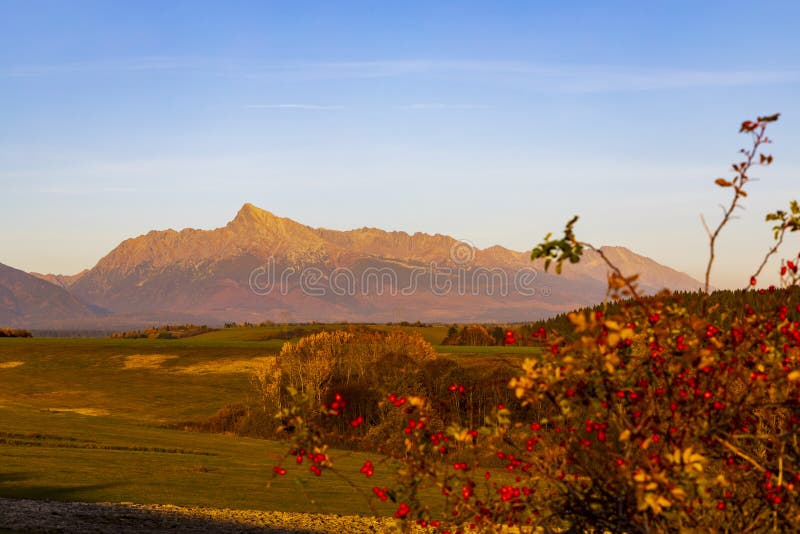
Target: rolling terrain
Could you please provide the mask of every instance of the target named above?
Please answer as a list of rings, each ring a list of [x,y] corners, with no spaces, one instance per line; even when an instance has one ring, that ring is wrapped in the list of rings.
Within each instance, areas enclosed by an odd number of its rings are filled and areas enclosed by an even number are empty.
[[[97,502],[127,502],[294,512],[369,513],[362,498],[353,499],[353,487],[336,476],[313,477],[306,466],[296,466],[293,457],[285,461],[286,445],[275,441],[184,431],[180,423],[207,418],[229,403],[248,402],[254,393],[249,379],[253,369],[280,350],[283,340],[263,340],[281,327],[225,329],[185,339],[0,339],[0,457],[0,497]],[[517,362],[539,349],[528,347],[436,347],[443,357],[470,360],[469,364],[500,359]],[[393,468],[383,463],[377,465],[374,478],[350,476],[358,489],[368,495],[373,485],[387,485]],[[332,451],[342,472],[357,473],[364,460],[375,456],[353,451]],[[446,327],[416,329],[432,342],[444,336]],[[282,461],[289,473],[266,486],[272,475],[272,467]],[[381,513],[392,513],[391,504],[378,506]]]

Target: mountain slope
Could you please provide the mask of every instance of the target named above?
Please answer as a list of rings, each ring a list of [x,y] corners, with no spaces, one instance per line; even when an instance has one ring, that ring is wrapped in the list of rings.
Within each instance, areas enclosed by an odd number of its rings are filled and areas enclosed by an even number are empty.
[[[80,301],[63,288],[24,272],[0,263],[0,325],[24,327],[57,325],[63,322],[69,322],[94,319],[98,316],[91,308]]]
[[[389,321],[408,320],[453,321],[505,321],[534,319],[601,300],[605,293],[607,269],[597,254],[589,251],[580,264],[567,266],[563,277],[544,272],[540,263],[531,263],[528,254],[495,246],[480,251],[448,236],[386,231],[370,228],[345,231],[312,228],[246,203],[226,226],[211,230],[192,229],[156,231],[124,241],[89,271],[70,283],[70,291],[83,300],[131,317],[168,318],[192,316],[211,322],[251,320]],[[639,272],[642,289],[651,292],[667,287],[674,289],[697,289],[699,281],[621,247],[607,247],[602,250],[626,272]]]

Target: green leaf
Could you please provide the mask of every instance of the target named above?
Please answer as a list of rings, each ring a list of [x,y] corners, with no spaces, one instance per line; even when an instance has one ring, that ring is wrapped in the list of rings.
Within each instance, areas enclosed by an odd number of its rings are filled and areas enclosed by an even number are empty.
[[[544,267],[547,272],[553,260],[555,260],[556,264],[555,272],[561,275],[563,262],[568,261],[571,263],[578,263],[583,252],[583,244],[576,239],[573,228],[579,217],[575,215],[566,225],[564,231],[563,239],[555,240],[551,238],[552,234],[548,233],[543,241],[532,250],[531,255],[531,260],[544,259]]]

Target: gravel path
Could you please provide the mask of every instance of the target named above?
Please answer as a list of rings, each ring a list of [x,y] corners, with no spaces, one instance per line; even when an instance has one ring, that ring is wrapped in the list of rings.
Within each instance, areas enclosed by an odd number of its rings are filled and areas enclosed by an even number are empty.
[[[351,516],[202,508],[198,507],[181,507],[169,505],[145,505],[114,503],[89,503],[28,500],[0,498],[0,528],[21,532],[54,533],[129,534],[144,532],[165,533],[248,533],[294,534],[331,533],[341,534],[352,533],[378,533],[393,532],[391,519]]]

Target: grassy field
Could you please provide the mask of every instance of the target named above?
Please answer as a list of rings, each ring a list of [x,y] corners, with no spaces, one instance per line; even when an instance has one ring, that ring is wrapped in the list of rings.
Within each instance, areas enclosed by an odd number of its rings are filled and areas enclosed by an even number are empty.
[[[249,389],[248,375],[261,359],[275,354],[282,345],[281,341],[253,342],[201,340],[194,338],[180,340],[54,339],[11,339],[0,342],[0,404],[12,402],[46,410],[57,409],[92,410],[111,415],[158,423],[189,420],[210,415],[229,402],[244,401]]]
[[[88,416],[70,412],[50,412],[17,405],[5,405],[0,410],[0,454],[2,461],[0,472],[0,496],[60,500],[130,502],[145,504],[162,503],[248,509],[357,513],[365,511],[364,501],[354,500],[352,487],[328,472],[318,479],[306,470],[287,461],[288,475],[275,479],[268,489],[266,484],[272,477],[272,468],[285,450],[279,443],[238,437],[185,432],[156,427],[113,416]],[[366,455],[340,452],[336,460],[337,468],[346,473],[367,492],[389,474],[386,468],[383,478],[379,469],[372,481],[356,475]]]
[[[181,340],[117,339],[0,339],[0,496],[64,500],[133,502],[293,511],[365,513],[365,500],[354,498],[351,486],[329,473],[319,479],[290,462],[289,473],[266,488],[272,469],[285,447],[280,443],[232,436],[195,433],[171,428],[175,423],[207,418],[228,403],[246,402],[251,394],[249,375],[264,359],[276,356],[284,340],[265,340],[260,328],[231,328]],[[437,347],[445,356],[480,361],[518,360],[536,349],[493,347],[447,347]],[[392,466],[379,466],[372,480],[357,474],[364,459],[378,460],[363,454],[339,451],[337,465],[368,494],[373,485],[385,485]],[[433,338],[439,334],[432,331],[424,335]]]

